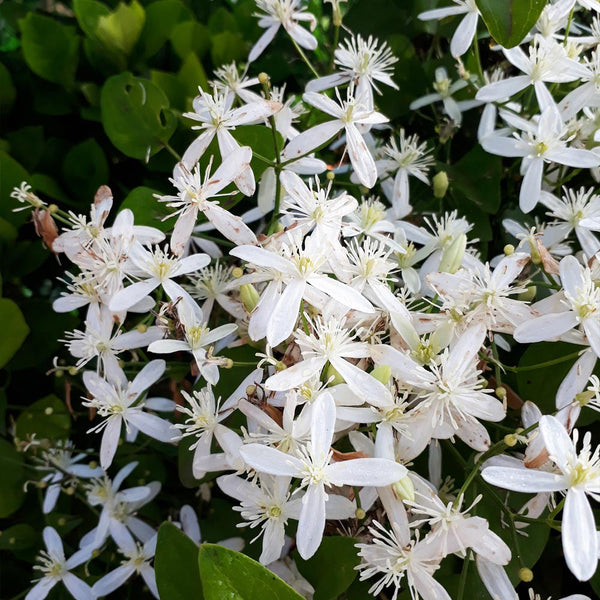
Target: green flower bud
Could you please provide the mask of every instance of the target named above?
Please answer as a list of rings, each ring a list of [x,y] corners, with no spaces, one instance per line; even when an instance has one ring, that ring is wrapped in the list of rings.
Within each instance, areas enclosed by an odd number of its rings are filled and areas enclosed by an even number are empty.
[[[436,199],[440,199],[444,198],[447,192],[449,186],[449,182],[447,174],[445,171],[440,171],[434,176],[432,180],[433,184],[433,194]]]
[[[372,370],[370,374],[377,380],[383,384],[387,384],[390,378],[391,374],[391,367],[387,365],[380,365]]]
[[[258,303],[260,297],[257,291],[252,284],[243,284],[240,288],[240,297],[243,305],[247,312],[251,313]]]
[[[393,490],[397,497],[401,499],[406,501],[413,502],[415,498],[415,490],[414,485],[412,481],[408,475],[407,475],[392,485]]]
[[[453,274],[460,268],[464,256],[467,243],[467,237],[464,233],[457,236],[445,249],[442,255],[439,268],[439,272],[447,272]]]

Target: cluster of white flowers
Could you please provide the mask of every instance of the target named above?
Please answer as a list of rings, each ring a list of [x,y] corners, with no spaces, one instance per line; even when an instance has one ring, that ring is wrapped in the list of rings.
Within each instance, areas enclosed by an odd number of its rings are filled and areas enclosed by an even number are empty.
[[[596,570],[600,544],[590,500],[600,500],[600,452],[587,432],[578,452],[576,422],[583,406],[600,410],[600,383],[592,373],[600,353],[600,201],[593,187],[573,189],[564,184],[583,169],[599,180],[600,37],[587,34],[586,26],[600,6],[592,1],[558,0],[547,5],[533,31],[514,49],[495,48],[507,60],[505,73],[468,74],[460,61],[454,83],[442,67],[435,72],[434,93],[413,101],[413,110],[441,102],[450,128],[461,128],[463,111],[483,106],[478,142],[489,153],[521,159],[520,209],[526,214],[542,203],[550,220],[533,230],[513,220],[504,225],[520,241],[490,262],[482,262],[469,235],[473,226],[455,211],[413,219],[410,175],[427,185],[434,162],[430,148],[411,131],[378,128],[389,120],[376,109],[380,85],[397,88],[392,76],[396,58],[384,42],[351,34],[335,49],[334,72],[310,81],[300,101],[271,89],[267,76],[249,80],[234,64],[218,71],[212,90],[201,90],[188,116],[200,132],[173,170],[174,195],[160,196],[176,217],[169,243],[158,229],[134,225],[133,213],[123,209],[106,228],[113,194],[101,187],[88,217],[65,214],[68,225],[51,246],[78,267],[53,307],[59,312],[86,308],[84,326],[64,337],[88,393],[83,402],[96,416],[90,433],[101,431],[100,467],[109,470],[122,437],[131,442],[139,432],[167,444],[192,437],[193,476],[230,471],[216,480],[221,491],[237,501],[241,524],[257,529],[262,541],[261,562],[289,579],[302,595],[312,598],[313,589],[289,565],[290,535],[303,559],[311,557],[339,520],[358,538],[360,579],[373,578],[372,595],[388,588],[392,600],[405,588],[414,600],[451,598],[434,575],[449,554],[476,561],[480,577],[494,599],[513,600],[518,596],[503,567],[511,561],[511,549],[477,512],[477,501],[463,507],[474,477],[500,488],[537,495],[522,510],[522,518],[536,519],[551,505],[554,520],[562,507],[562,543],[566,564],[578,580],[589,580]],[[97,527],[82,539],[82,548],[66,561],[57,533],[46,528],[41,579],[27,598],[42,598],[59,579],[77,599],[106,595],[137,571],[157,595],[151,565],[157,533],[135,514],[160,491],[157,483],[120,490],[133,462],[111,481],[105,473],[80,466],[69,445],[47,454],[44,478],[49,484],[43,511],[50,512],[67,477],[94,477],[86,486],[89,503],[102,508]],[[557,392],[555,415],[544,415],[530,402],[518,407],[526,432],[499,438],[489,430],[507,416],[507,388],[501,385],[498,350],[545,340],[578,344],[583,351]],[[249,63],[261,55],[282,26],[298,49],[315,50],[315,19],[297,0],[257,0],[259,25],[266,30],[249,55]],[[450,45],[451,56],[460,58],[477,39],[478,10],[474,0],[454,0],[454,5],[422,13],[423,21],[463,14]],[[271,161],[256,184],[252,147],[239,145],[232,131],[257,124],[267,124],[283,142]],[[190,355],[195,388],[182,390],[177,402],[146,393],[169,379],[169,366],[161,359],[146,360],[146,353]],[[217,353],[230,346],[250,345],[261,352],[236,390],[222,402],[213,391],[231,360]],[[127,560],[90,588],[69,572],[112,538]],[[453,488],[443,478],[442,457],[457,437],[480,455],[471,478]],[[338,171],[350,170],[353,186],[339,188],[316,153],[333,143],[344,148]],[[258,207],[237,217],[227,208],[233,195],[258,196]],[[299,132],[292,124],[307,110],[318,116],[318,124]],[[204,233],[214,229],[232,246],[227,257]],[[14,196],[46,209],[24,186]],[[427,452],[429,472],[416,472],[413,461]],[[205,156],[212,139],[217,140],[220,156]],[[538,285],[539,299],[531,303],[530,285]],[[367,188],[375,195],[359,197],[351,191]],[[497,366],[493,383],[486,365]]]

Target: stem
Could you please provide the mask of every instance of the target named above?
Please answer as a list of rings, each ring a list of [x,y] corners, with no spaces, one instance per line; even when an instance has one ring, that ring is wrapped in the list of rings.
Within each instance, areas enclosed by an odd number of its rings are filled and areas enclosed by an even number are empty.
[[[320,78],[320,76],[311,63],[302,49],[294,39],[291,36],[290,38],[297,51],[301,57],[303,61],[304,61],[311,71],[315,78]]]
[[[457,600],[463,600],[469,567],[472,551],[469,549],[463,562],[459,583],[458,591],[457,596]]]
[[[175,149],[172,148],[169,144],[165,142],[165,143],[162,144],[163,148],[165,148],[179,163],[181,160],[181,156],[177,153]]]

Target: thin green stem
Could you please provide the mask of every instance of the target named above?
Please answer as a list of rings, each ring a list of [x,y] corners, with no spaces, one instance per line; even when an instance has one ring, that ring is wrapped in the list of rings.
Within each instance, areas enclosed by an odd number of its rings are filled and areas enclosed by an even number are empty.
[[[291,36],[290,38],[298,53],[307,66],[308,66],[315,78],[320,78],[320,76],[302,49],[294,39]]]

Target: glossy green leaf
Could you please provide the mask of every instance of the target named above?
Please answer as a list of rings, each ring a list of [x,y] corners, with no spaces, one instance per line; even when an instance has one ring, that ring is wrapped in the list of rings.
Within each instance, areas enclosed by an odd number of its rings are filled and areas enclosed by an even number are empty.
[[[109,175],[108,164],[103,151],[95,140],[90,138],[72,147],[65,157],[62,170],[64,179],[70,190],[77,196],[90,202],[93,200],[95,193],[100,186],[108,183]]]
[[[315,590],[314,600],[334,600],[348,589],[358,574],[354,567],[360,562],[355,546],[356,540],[350,537],[333,536],[325,537],[316,553],[309,560],[303,560],[297,555],[296,562],[299,571],[311,584]]]
[[[14,301],[6,298],[0,298],[0,323],[2,323],[2,334],[0,337],[0,368],[8,363],[23,343],[29,332],[29,328],[20,309]]]
[[[207,600],[260,600],[301,600],[301,596],[286,583],[259,563],[242,554],[215,544],[205,544],[201,545],[198,557],[198,562],[204,595]]]
[[[94,38],[96,33],[98,22],[101,17],[108,17],[111,13],[110,8],[103,3],[96,0],[73,0],[73,9],[79,25],[87,37]]]
[[[0,439],[0,518],[5,518],[17,510],[21,505],[25,496],[23,485],[25,481],[25,475],[23,455],[19,453],[11,443],[4,439]]]
[[[496,213],[499,209],[501,202],[500,188],[502,173],[502,161],[500,157],[491,155],[483,150],[478,144],[453,165],[447,165],[447,171],[453,190],[459,192],[461,198],[476,205],[481,210],[490,214]],[[477,177],[472,176],[476,173]]]
[[[159,193],[155,190],[144,186],[140,186],[133,189],[124,200],[118,210],[129,209],[134,213],[136,225],[142,225],[151,226],[165,232],[171,229],[175,221],[171,220],[163,221],[162,219],[174,211],[166,207],[166,204],[158,201],[154,194]]]
[[[231,133],[241,146],[250,146],[254,152],[269,160],[274,161],[276,153],[272,130],[268,127],[263,125],[252,125],[238,128]],[[251,164],[255,177],[257,181],[268,166],[265,162],[253,154]],[[276,132],[277,145],[279,149],[283,149],[283,141],[280,134]]]
[[[209,89],[207,78],[203,66],[195,53],[190,52],[184,60],[180,70],[176,77],[184,86],[187,97],[193,99],[199,94],[198,86],[200,86],[205,90]]]
[[[181,0],[159,0],[149,4],[146,8],[146,18],[144,26],[139,42],[144,57],[150,57],[157,53],[165,44],[169,38],[175,26],[179,23],[193,20],[193,15],[189,8],[185,6]]]
[[[172,523],[166,522],[161,525],[158,533],[155,560],[156,581],[161,600],[199,600],[203,598],[202,587],[198,570],[198,546]]]
[[[222,32],[211,36],[211,59],[214,65],[218,65],[227,64],[233,61],[239,61],[243,59],[247,56],[248,49],[247,44],[242,35],[238,32],[226,31]]]
[[[78,63],[78,54],[79,40],[74,28],[63,25],[54,19],[35,13],[30,13],[18,22],[22,33],[22,43],[23,55],[27,64],[32,71],[44,79],[67,87],[73,84]]]
[[[128,4],[120,2],[115,11],[108,15],[103,15],[99,17],[96,25],[95,34],[98,40],[102,42],[106,47],[115,47],[124,54],[128,56],[141,35],[145,20],[145,12],[143,7],[135,0]]]
[[[140,159],[146,159],[160,150],[167,142],[177,127],[177,118],[169,109],[169,102],[167,96],[149,80],[138,78],[127,72],[109,78],[103,86],[101,96],[102,124],[107,135],[115,147],[128,156]]]
[[[16,422],[16,435],[22,439],[35,434],[38,439],[64,439],[68,437],[70,431],[71,419],[66,406],[64,402],[55,395],[49,395],[35,402],[22,411]]]
[[[211,45],[210,31],[205,25],[194,21],[188,21],[177,24],[173,29],[170,38],[171,43],[175,52],[181,59],[185,59],[191,52],[195,53],[201,58],[207,53]]]
[[[476,3],[492,37],[505,48],[510,48],[519,45],[535,24],[543,8],[547,4],[547,0],[476,0]]]

